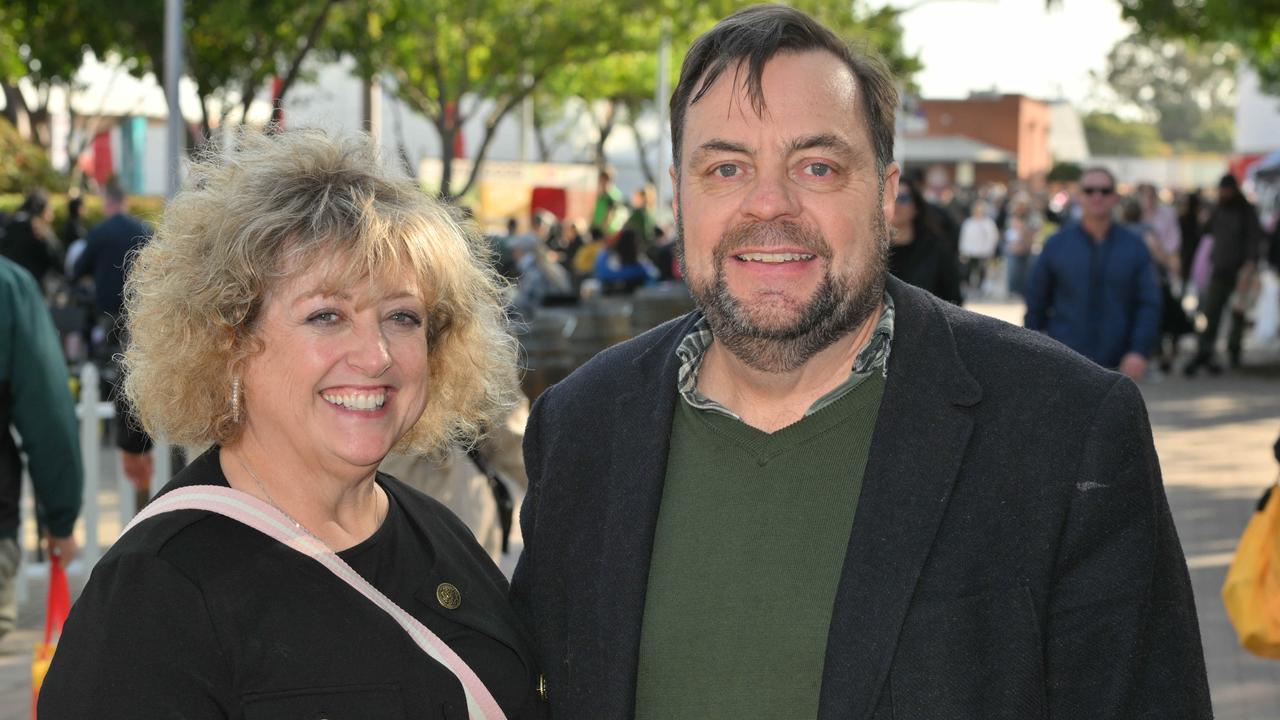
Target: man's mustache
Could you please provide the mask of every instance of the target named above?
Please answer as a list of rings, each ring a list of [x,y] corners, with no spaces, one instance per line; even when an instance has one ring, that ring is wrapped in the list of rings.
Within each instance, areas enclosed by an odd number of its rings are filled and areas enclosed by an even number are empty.
[[[736,225],[725,233],[715,247],[714,254],[717,261],[722,261],[742,249],[767,250],[774,248],[799,248],[818,257],[829,260],[833,253],[829,244],[822,235],[794,222],[751,222]]]

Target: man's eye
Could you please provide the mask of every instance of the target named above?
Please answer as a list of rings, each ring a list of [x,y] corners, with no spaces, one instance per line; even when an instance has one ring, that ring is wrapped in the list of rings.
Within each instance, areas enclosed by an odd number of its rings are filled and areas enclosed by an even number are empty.
[[[808,174],[817,177],[826,177],[832,174],[835,170],[831,166],[825,163],[812,163],[805,167]]]
[[[715,168],[714,172],[721,177],[728,178],[736,176],[739,172],[739,168],[735,165],[729,164],[722,164]]]

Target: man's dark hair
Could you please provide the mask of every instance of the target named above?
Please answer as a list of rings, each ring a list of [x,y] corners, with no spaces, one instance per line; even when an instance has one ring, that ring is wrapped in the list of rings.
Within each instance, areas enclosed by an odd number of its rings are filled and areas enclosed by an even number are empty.
[[[124,189],[118,181],[113,179],[106,184],[102,191],[105,200],[112,203],[121,205],[125,202],[127,195]]]
[[[896,108],[898,95],[894,80],[883,60],[874,52],[862,49],[855,52],[844,40],[803,12],[783,5],[758,5],[743,9],[725,18],[692,45],[683,63],[679,82],[670,101],[671,134],[674,163],[678,176],[682,151],[682,133],[687,109],[702,98],[725,70],[734,67],[734,82],[738,82],[739,62],[746,67],[745,86],[754,111],[760,114],[765,108],[762,85],[764,65],[777,54],[787,52],[827,51],[843,61],[855,78],[865,121],[875,152],[877,170],[881,178],[893,158]]]
[[[44,215],[45,211],[49,204],[49,195],[41,188],[36,188],[29,191],[19,209],[19,211],[27,213],[30,217],[38,217]]]

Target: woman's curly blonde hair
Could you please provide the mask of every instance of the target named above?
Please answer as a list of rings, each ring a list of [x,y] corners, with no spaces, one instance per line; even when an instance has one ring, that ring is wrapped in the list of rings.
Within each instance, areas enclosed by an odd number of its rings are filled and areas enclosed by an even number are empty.
[[[396,446],[397,452],[430,454],[453,444],[470,444],[515,403],[517,346],[507,329],[502,300],[502,282],[488,262],[490,252],[471,224],[461,222],[456,212],[427,196],[404,173],[388,168],[367,136],[335,137],[320,131],[300,130],[271,135],[241,133],[229,147],[210,151],[191,164],[184,188],[168,205],[155,235],[135,256],[125,287],[128,336],[124,388],[146,430],[185,446],[234,442],[242,428],[232,410],[232,383],[246,358],[259,350],[254,324],[267,294],[291,273],[319,266],[336,268],[326,280],[336,290],[361,281],[386,282],[412,267],[427,306],[429,397],[423,416]]]

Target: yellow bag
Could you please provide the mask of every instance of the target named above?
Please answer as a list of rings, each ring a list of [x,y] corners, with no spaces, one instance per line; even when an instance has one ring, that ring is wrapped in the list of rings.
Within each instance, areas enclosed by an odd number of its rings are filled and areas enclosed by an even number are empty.
[[[50,578],[46,617],[46,627],[43,642],[36,644],[32,668],[32,719],[36,720],[39,695],[43,680],[48,670],[54,654],[57,642],[69,613],[70,607],[70,597],[67,576],[58,556],[51,556],[50,561]]]
[[[1264,496],[1241,537],[1222,590],[1222,597],[1229,617],[1244,647],[1252,653],[1265,657],[1280,659],[1280,489],[1280,477]]]

